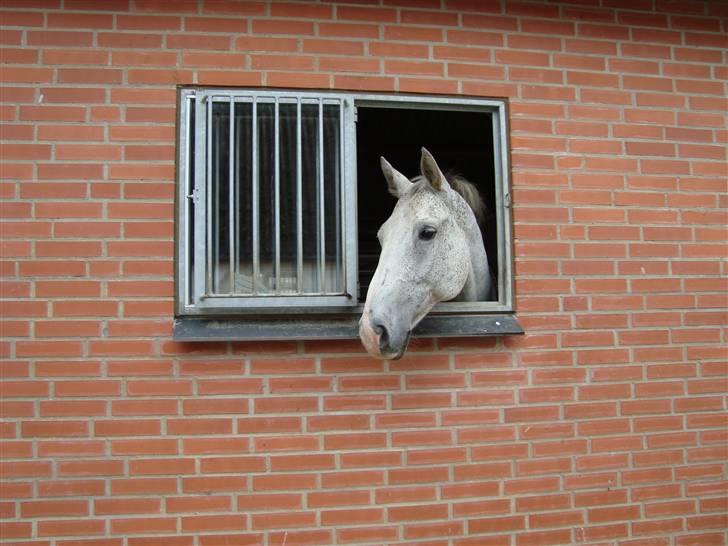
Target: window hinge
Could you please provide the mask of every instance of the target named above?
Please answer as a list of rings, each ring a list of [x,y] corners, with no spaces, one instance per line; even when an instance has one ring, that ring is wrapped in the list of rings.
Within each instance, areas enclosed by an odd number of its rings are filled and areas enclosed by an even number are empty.
[[[511,194],[509,193],[505,193],[503,200],[503,204],[505,208],[510,208],[511,206]]]
[[[354,122],[357,123],[358,121],[358,108],[355,106],[353,110],[354,116]]]

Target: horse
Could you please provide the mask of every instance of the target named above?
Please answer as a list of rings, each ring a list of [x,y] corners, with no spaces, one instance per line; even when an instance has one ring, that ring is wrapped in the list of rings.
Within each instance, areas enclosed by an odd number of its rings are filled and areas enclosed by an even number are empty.
[[[475,186],[460,176],[445,176],[433,156],[423,147],[421,151],[420,175],[410,180],[394,168],[384,157],[380,157],[380,165],[390,191],[398,200],[391,215],[376,233],[381,246],[380,258],[369,288],[359,326],[359,337],[368,353],[377,359],[396,360],[404,355],[412,330],[439,301],[480,301],[488,299],[491,291],[491,276],[478,218],[483,218],[484,204]]]

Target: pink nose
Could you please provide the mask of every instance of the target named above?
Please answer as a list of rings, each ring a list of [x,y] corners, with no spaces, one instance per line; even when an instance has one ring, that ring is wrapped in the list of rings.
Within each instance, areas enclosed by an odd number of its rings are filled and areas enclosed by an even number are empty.
[[[366,350],[372,357],[381,359],[383,356],[380,347],[380,335],[372,326],[369,321],[368,314],[364,313],[360,321],[359,335],[363,345]]]

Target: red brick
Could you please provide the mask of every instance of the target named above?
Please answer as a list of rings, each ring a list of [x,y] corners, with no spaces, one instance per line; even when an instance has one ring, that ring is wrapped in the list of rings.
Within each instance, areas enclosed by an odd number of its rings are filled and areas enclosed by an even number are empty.
[[[133,499],[95,499],[93,504],[94,514],[99,516],[108,515],[147,514],[159,514],[161,511],[161,499],[147,499],[135,498]]]
[[[257,19],[252,21],[252,29],[254,34],[276,34],[285,35],[287,34],[300,36],[307,35],[313,35],[313,23],[305,21],[297,21],[293,19],[289,20],[279,18],[274,20],[269,20]]]
[[[486,518],[469,520],[468,527],[470,533],[498,532],[507,531],[511,532],[521,530],[525,528],[525,517],[521,516],[508,516],[510,517],[490,518]]]
[[[428,11],[412,10],[401,10],[401,19],[403,23],[412,24],[431,24],[437,26],[452,26],[457,25],[458,21],[457,14],[451,13],[440,13]]]
[[[89,32],[57,31],[27,31],[27,39],[29,45],[46,46],[92,46],[93,33]]]
[[[176,520],[172,518],[157,517],[159,518],[121,518],[112,520],[111,527],[113,533],[118,534],[125,534],[134,532],[149,533],[155,533],[174,532]]]
[[[44,537],[45,536],[53,537],[77,535],[88,536],[103,535],[105,527],[105,520],[87,519],[76,520],[70,519],[68,520],[56,520],[40,521],[38,524],[38,536]]]
[[[464,522],[458,521],[453,522],[435,523],[431,523],[408,525],[405,530],[405,537],[409,539],[415,539],[446,536],[455,536],[464,534]]]
[[[38,61],[38,51],[27,49],[11,49],[5,48],[2,50],[3,58],[7,64],[36,64]]]
[[[568,543],[571,539],[571,530],[555,530],[553,531],[534,531],[526,533],[521,533],[517,535],[517,546],[538,546],[547,544]]]
[[[46,501],[34,501],[22,502],[20,505],[20,513],[21,517],[31,518],[46,517],[77,516],[88,516],[88,504],[86,501],[68,500],[59,501],[55,500],[48,500]]]
[[[290,71],[288,72],[273,72],[269,71],[267,74],[267,80],[270,85],[280,87],[293,87],[300,88],[304,87],[315,88],[327,87],[329,84],[330,76],[326,74],[311,74],[305,77],[298,73]],[[262,77],[261,73],[242,73],[220,72],[216,73],[208,72],[202,72],[199,77],[205,76],[210,79],[205,82],[214,85],[261,85]]]
[[[167,511],[172,513],[179,512],[206,512],[213,511],[217,512],[230,510],[232,503],[232,498],[229,496],[185,496],[183,497],[166,497],[165,502]]]
[[[443,504],[420,504],[413,507],[406,506],[400,507],[391,507],[387,509],[388,520],[394,522],[430,520],[435,519],[444,519],[447,515],[447,505]]]
[[[229,491],[236,492],[247,490],[248,478],[244,476],[192,476],[194,477],[184,478],[182,482],[182,491],[185,493],[208,493]]]
[[[62,480],[44,481],[40,482],[38,488],[39,492],[39,496],[44,497],[81,496],[104,496],[105,488],[103,480],[82,480],[76,479],[74,480]]]

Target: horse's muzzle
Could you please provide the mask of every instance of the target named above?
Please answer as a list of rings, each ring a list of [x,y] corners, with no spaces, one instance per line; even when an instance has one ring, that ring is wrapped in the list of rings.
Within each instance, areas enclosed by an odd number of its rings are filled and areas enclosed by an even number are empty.
[[[407,332],[404,341],[397,346],[393,345],[389,332],[384,325],[374,325],[374,330],[379,336],[379,347],[380,353],[386,360],[398,360],[403,356],[407,348],[410,336],[410,332]]]
[[[359,332],[362,343],[367,351],[372,357],[389,360],[398,360],[404,355],[410,338],[410,331],[401,339],[393,338],[389,330],[382,321],[371,321],[365,312],[360,321],[360,327]]]

